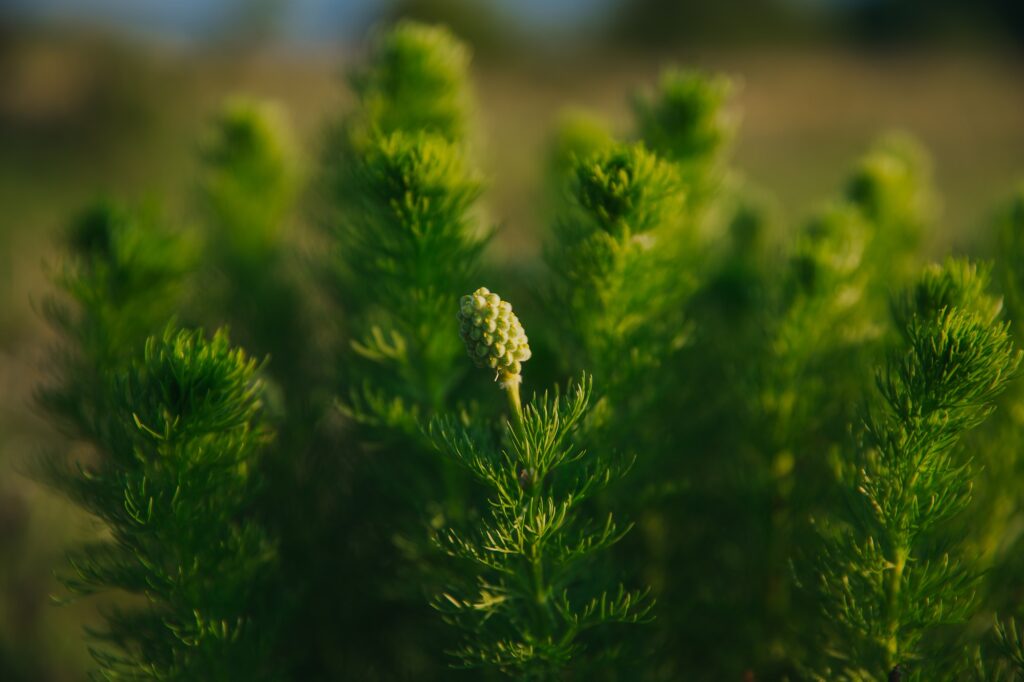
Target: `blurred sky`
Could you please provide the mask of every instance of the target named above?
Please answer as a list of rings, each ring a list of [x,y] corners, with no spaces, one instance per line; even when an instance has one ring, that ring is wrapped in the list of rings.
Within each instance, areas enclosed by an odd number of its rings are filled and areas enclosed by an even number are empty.
[[[5,0],[0,6],[0,10],[16,17],[46,21],[86,22],[117,27],[147,33],[155,33],[186,41],[202,37],[220,29],[240,15],[272,17],[279,37],[292,42],[323,42],[357,37],[390,4],[381,0],[26,0]],[[487,5],[525,25],[540,27],[565,28],[604,15],[614,4],[614,0],[480,0],[480,4]]]
[[[401,16],[448,24],[477,49],[520,51],[524,45],[578,46],[592,40],[598,46],[617,45],[648,50],[687,44],[789,44],[810,39],[824,43],[845,42],[870,46],[904,47],[922,42],[994,47],[1001,45],[1024,48],[1024,0],[134,0],[0,0],[0,21],[12,26],[27,25],[107,29],[192,45],[216,45],[280,43],[296,46],[346,45],[360,40],[369,26]]]

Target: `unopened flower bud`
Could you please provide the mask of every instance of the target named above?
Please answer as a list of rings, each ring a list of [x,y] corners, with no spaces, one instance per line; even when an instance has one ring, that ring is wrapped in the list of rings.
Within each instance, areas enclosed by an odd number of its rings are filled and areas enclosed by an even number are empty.
[[[529,359],[531,355],[527,337],[510,304],[482,286],[472,294],[464,296],[460,300],[458,316],[460,333],[470,357],[477,366],[493,369],[506,380],[517,378],[521,371],[521,363]]]

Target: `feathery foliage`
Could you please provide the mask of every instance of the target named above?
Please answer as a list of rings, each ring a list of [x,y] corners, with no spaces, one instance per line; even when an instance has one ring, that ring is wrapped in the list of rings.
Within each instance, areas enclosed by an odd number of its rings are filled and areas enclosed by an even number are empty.
[[[602,521],[593,520],[586,511],[587,500],[625,472],[609,455],[587,453],[575,436],[587,413],[591,390],[587,376],[567,390],[567,396],[543,394],[522,409],[519,397],[519,373],[506,371],[501,386],[509,395],[511,416],[497,436],[479,424],[461,425],[453,417],[436,419],[430,428],[438,449],[459,461],[488,491],[487,513],[472,532],[450,529],[438,539],[449,554],[473,569],[461,585],[438,596],[436,606],[449,620],[469,633],[454,654],[464,666],[493,668],[526,679],[557,679],[570,669],[586,670],[581,639],[586,630],[615,623],[634,623],[644,620],[652,609],[644,591],[610,590],[585,578],[595,555],[618,541],[629,528],[620,528],[610,514]],[[463,311],[471,309],[475,299],[488,303],[495,313],[504,312],[518,325],[510,307],[492,294],[478,292],[464,298]],[[475,361],[479,340],[467,335],[466,346]]]
[[[1010,314],[1014,320],[1024,319],[1024,184],[1022,184],[1003,208],[998,212],[996,228],[999,242],[999,258],[997,262],[1000,270],[1001,288],[1005,295]]]
[[[885,137],[858,160],[837,194],[792,231],[778,224],[771,199],[726,163],[737,120],[729,105],[733,85],[723,77],[672,68],[632,100],[632,123],[622,132],[589,112],[566,115],[546,157],[544,263],[490,253],[482,177],[476,167],[469,51],[444,28],[404,22],[374,36],[366,60],[351,73],[354,106],[328,128],[311,188],[318,233],[307,235],[294,209],[305,189],[299,151],[278,111],[265,103],[235,98],[214,116],[200,142],[193,197],[199,231],[168,231],[153,212],[98,202],[75,222],[43,312],[58,336],[38,402],[65,438],[39,464],[37,473],[101,522],[97,537],[73,550],[62,576],[72,597],[103,594],[103,624],[88,631],[101,679],[224,680],[795,680],[1008,680],[1022,677],[1024,471],[1019,456],[1024,410],[1013,341],[1024,323],[1024,195],[1019,191],[996,216],[998,248],[993,268],[958,258],[920,267],[936,212],[928,158],[907,136]],[[531,292],[515,309],[479,281]],[[249,353],[194,329],[228,327]],[[559,386],[581,377],[521,402],[520,385]]]
[[[354,135],[373,134],[387,135],[396,132],[422,132],[437,136],[451,143],[464,144],[468,129],[472,98],[468,86],[469,53],[466,47],[444,28],[402,21],[377,39],[371,54],[368,67],[351,75],[351,84],[360,104],[348,123]]]
[[[217,253],[230,258],[258,260],[267,258],[266,252],[280,243],[286,215],[296,189],[296,174],[294,153],[281,112],[267,104],[235,98],[225,105],[210,128],[200,150],[202,169],[200,192],[203,203],[216,229],[214,236]]]
[[[986,271],[954,260],[941,269],[930,268],[894,308],[903,343],[878,375],[878,399],[866,414],[855,456],[843,470],[849,508],[842,525],[826,530],[817,585],[832,634],[825,650],[839,660],[823,670],[822,679],[875,680],[898,668],[910,679],[932,679],[943,671],[942,644],[936,645],[936,627],[965,622],[973,607],[975,574],[968,561],[958,555],[955,538],[944,545],[936,530],[966,507],[970,499],[970,460],[957,449],[965,434],[983,422],[993,409],[993,401],[1012,378],[1020,362],[1005,324],[996,320],[1000,305],[985,293]]]
[[[284,391],[287,410],[300,410],[314,370],[308,357],[311,333],[304,293],[293,273],[294,247],[289,242],[289,217],[298,189],[298,161],[283,113],[269,103],[237,98],[228,101],[211,121],[201,144],[198,195],[206,243],[207,292],[202,305],[205,315],[220,324],[229,323],[235,337],[254,352],[270,356],[273,360],[268,368],[275,392],[278,387]]]
[[[131,210],[108,201],[100,201],[85,209],[75,220],[66,236],[67,259],[53,275],[60,294],[46,300],[43,314],[60,337],[52,361],[57,380],[41,389],[39,397],[43,407],[75,435],[88,437],[95,432],[104,412],[109,408],[110,398],[104,378],[123,368],[149,335],[160,330],[174,313],[185,294],[184,274],[194,256],[188,240],[163,228],[152,209]]]
[[[366,65],[350,79],[356,99],[354,109],[330,129],[320,182],[325,208],[321,221],[326,230],[326,288],[339,313],[338,371],[332,387],[349,436],[345,458],[347,496],[336,502],[323,542],[343,537],[352,553],[340,555],[332,570],[318,571],[319,590],[336,591],[338,581],[368,586],[343,598],[343,615],[323,612],[320,619],[330,631],[347,638],[339,667],[344,675],[361,678],[382,675],[442,680],[447,673],[439,653],[450,642],[442,630],[429,627],[437,619],[422,596],[442,578],[433,565],[440,557],[431,539],[447,520],[467,513],[466,476],[456,464],[435,456],[422,428],[430,416],[455,408],[455,387],[465,372],[458,334],[452,332],[453,310],[477,274],[486,240],[477,205],[483,184],[471,161],[468,139],[472,98],[468,84],[468,50],[444,29],[404,22],[375,40]]]
[[[95,443],[105,457],[101,464],[59,481],[70,496],[109,524],[113,538],[71,554],[72,573],[64,582],[75,593],[115,589],[146,596],[146,607],[117,609],[108,618],[107,630],[97,634],[100,640],[118,646],[116,654],[99,647],[95,653],[107,679],[133,679],[275,679],[273,661],[258,653],[273,635],[275,623],[258,615],[259,598],[275,549],[260,527],[245,516],[257,481],[253,474],[255,461],[269,433],[260,421],[259,383],[254,379],[256,363],[230,346],[224,333],[206,341],[199,332],[167,332],[163,338],[151,337],[142,359],[115,380],[114,395],[119,406],[103,427],[103,441]]]
[[[274,555],[272,542],[245,514],[258,481],[253,465],[269,432],[263,424],[255,362],[231,347],[222,333],[207,342],[199,332],[172,331],[147,339],[142,357],[137,358],[143,335],[173,308],[174,293],[180,286],[182,252],[170,236],[146,230],[124,212],[104,204],[86,212],[71,234],[71,260],[58,280],[73,302],[48,308],[66,346],[56,357],[59,375],[40,395],[42,406],[66,423],[68,435],[84,454],[58,453],[46,460],[39,474],[104,523],[111,534],[71,552],[63,581],[74,595],[119,590],[145,599],[109,611],[105,628],[93,632],[98,679],[230,679],[238,672],[256,680],[273,678],[270,661],[255,655],[273,631],[271,623],[254,620],[260,579]]]
[[[347,314],[354,355],[346,364],[351,395],[348,410],[362,422],[414,432],[416,416],[422,409],[432,413],[444,406],[457,375],[458,340],[436,332],[448,321],[458,294],[467,288],[477,271],[485,239],[478,227],[474,205],[483,187],[467,156],[466,130],[469,114],[466,49],[444,30],[403,23],[376,43],[367,69],[352,76],[358,107],[335,131],[331,150],[340,157],[327,164],[326,183],[337,211],[328,224],[337,252],[331,264],[338,299]]]
[[[704,197],[709,190],[708,184],[717,180],[715,174],[720,171],[720,160],[723,152],[733,135],[734,124],[726,106],[733,89],[731,81],[723,76],[710,77],[698,72],[666,68],[653,92],[639,93],[634,97],[633,106],[638,136],[648,148],[676,165],[687,184],[689,201]]]
[[[552,307],[564,311],[562,337],[573,342],[575,366],[589,367],[611,392],[639,381],[640,375],[669,353],[683,331],[681,308],[686,290],[675,278],[686,275],[674,269],[672,258],[678,246],[677,223],[683,191],[674,168],[645,150],[641,145],[613,145],[588,157],[578,157],[572,169],[571,210],[558,219],[546,257],[552,274]]]

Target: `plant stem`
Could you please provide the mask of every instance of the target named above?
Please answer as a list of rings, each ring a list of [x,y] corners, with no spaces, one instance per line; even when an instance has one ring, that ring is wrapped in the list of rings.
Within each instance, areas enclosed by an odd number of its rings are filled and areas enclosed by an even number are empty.
[[[892,572],[888,587],[888,615],[886,650],[886,668],[891,669],[900,663],[899,658],[900,651],[899,632],[900,619],[898,599],[901,588],[902,577],[906,563],[908,552],[906,548],[900,547],[896,549]]]
[[[519,437],[525,437],[525,432],[519,388],[521,377],[518,375],[503,374],[501,378],[501,386],[505,390],[508,400],[512,417],[512,425]]]

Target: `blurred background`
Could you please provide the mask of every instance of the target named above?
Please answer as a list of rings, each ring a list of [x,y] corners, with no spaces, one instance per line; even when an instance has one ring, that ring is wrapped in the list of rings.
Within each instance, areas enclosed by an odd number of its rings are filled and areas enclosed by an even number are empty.
[[[377,0],[1,0],[0,16],[0,680],[83,680],[89,656],[79,631],[95,604],[53,607],[49,595],[60,593],[51,573],[69,542],[96,532],[91,522],[20,474],[26,461],[47,445],[47,426],[32,408],[32,391],[44,371],[47,331],[33,309],[44,295],[58,237],[77,207],[98,194],[159,203],[174,220],[189,221],[198,140],[205,123],[226,96],[244,94],[276,100],[288,114],[308,161],[316,159],[325,125],[346,107],[345,65],[359,58],[369,32],[402,16],[446,23],[475,49],[480,161],[490,178],[489,205],[502,230],[495,246],[503,259],[534,256],[545,227],[537,210],[549,136],[563,108],[578,105],[624,123],[630,91],[654,81],[661,66],[675,64],[726,73],[738,83],[734,109],[742,120],[733,156],[740,173],[775,198],[782,219],[794,224],[833,192],[851,161],[880,133],[897,128],[918,137],[933,154],[936,182],[944,201],[942,219],[929,241],[933,249],[976,248],[990,209],[1024,172],[1024,2],[1017,0],[444,0],[389,2]]]

